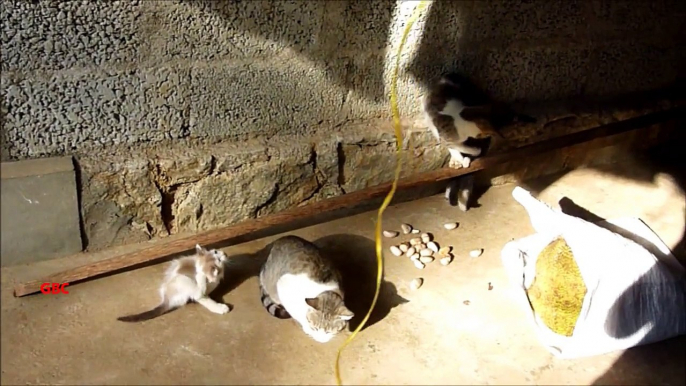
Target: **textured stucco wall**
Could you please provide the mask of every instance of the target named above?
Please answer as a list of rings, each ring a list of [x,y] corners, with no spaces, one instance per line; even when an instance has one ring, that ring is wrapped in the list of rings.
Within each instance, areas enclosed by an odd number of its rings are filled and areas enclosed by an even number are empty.
[[[395,51],[413,3],[391,1],[140,1],[2,1],[1,98],[2,160],[74,154],[80,164],[83,219],[92,246],[116,243],[121,231],[134,229],[153,237],[173,227],[172,232],[206,229],[367,186],[393,175],[389,140],[380,141],[380,130],[359,128],[388,119],[387,85]],[[507,101],[560,99],[578,95],[611,95],[662,87],[682,78],[686,70],[683,21],[686,9],[683,1],[495,1],[435,1],[408,40],[400,83],[402,111],[409,118],[419,111],[418,99],[428,82],[447,69],[463,71],[497,98]],[[418,157],[415,171],[440,167],[445,153],[431,147],[429,157]],[[373,159],[384,153],[383,169]],[[216,198],[228,189],[231,200]]]
[[[243,1],[2,1],[2,94],[6,155],[16,158],[56,155],[95,145],[154,142],[187,137],[213,137],[234,138],[281,134],[301,134],[341,125],[352,119],[378,118],[387,115],[386,94],[387,66],[395,48],[412,5],[409,1],[396,8],[396,1]],[[406,113],[416,112],[416,98],[423,84],[441,71],[451,69],[463,70],[496,96],[508,100],[560,98],[578,94],[609,94],[660,87],[683,75],[685,51],[682,45],[684,2],[662,0],[641,2],[599,1],[518,1],[500,2],[436,1],[411,38],[404,63],[407,70],[402,86]]]

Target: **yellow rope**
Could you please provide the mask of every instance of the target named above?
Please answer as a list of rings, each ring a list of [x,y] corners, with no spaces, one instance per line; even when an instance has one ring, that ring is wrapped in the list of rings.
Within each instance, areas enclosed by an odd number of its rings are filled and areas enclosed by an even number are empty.
[[[419,3],[407,23],[399,45],[391,80],[390,97],[390,101],[396,137],[396,166],[393,184],[390,190],[378,211],[375,233],[377,265],[377,273],[375,294],[370,307],[365,317],[344,343],[342,344],[337,353],[335,365],[335,373],[338,386],[342,385],[339,362],[342,351],[355,337],[367,322],[376,304],[379,294],[383,271],[382,242],[381,236],[382,230],[382,219],[383,213],[392,200],[396,190],[398,181],[400,177],[402,162],[402,129],[397,101],[397,81],[402,51],[411,27],[418,18],[422,10],[428,5],[426,0]]]

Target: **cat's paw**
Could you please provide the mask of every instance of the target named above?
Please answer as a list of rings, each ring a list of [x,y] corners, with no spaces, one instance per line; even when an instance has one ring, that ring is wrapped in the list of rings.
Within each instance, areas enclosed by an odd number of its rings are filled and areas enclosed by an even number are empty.
[[[230,312],[230,308],[228,305],[224,304],[218,303],[216,307],[213,307],[213,312],[219,314],[225,314],[229,312]]]
[[[463,166],[463,162],[464,161],[452,158],[451,158],[448,165],[449,168],[458,169],[462,168]]]
[[[469,168],[471,161],[470,157],[465,157],[467,156],[463,157],[463,158],[461,162],[461,166],[464,168]]]

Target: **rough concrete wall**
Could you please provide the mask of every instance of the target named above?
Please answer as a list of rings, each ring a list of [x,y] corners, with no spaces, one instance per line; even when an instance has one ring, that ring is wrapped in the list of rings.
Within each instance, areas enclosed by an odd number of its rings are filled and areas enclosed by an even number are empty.
[[[395,48],[412,5],[409,1],[396,8],[396,1],[189,1],[2,1],[2,95],[5,108],[6,149],[12,158],[57,155],[91,146],[160,142],[168,139],[220,137],[230,139],[280,134],[308,134],[320,128],[340,127],[350,120],[386,117],[386,86],[391,53],[387,48]],[[682,21],[685,15],[683,2],[663,0],[646,2],[592,1],[517,1],[499,2],[435,1],[424,20],[419,23],[404,59],[407,72],[401,86],[406,113],[416,112],[416,98],[425,83],[443,70],[458,69],[467,73],[496,96],[506,100],[554,99],[579,94],[610,94],[659,87],[673,81],[685,71]]]
[[[120,243],[134,233],[137,237],[210,228],[380,182],[392,175],[391,144],[372,123],[388,119],[387,90],[389,67],[413,3],[390,1],[135,1],[2,1],[1,110],[3,160],[75,153],[79,161],[83,188],[82,209],[90,246]],[[466,73],[496,97],[508,101],[557,99],[577,95],[610,95],[662,87],[683,77],[686,65],[682,23],[685,12],[684,2],[663,0],[641,2],[597,1],[497,1],[435,1],[409,38],[400,85],[402,110],[408,118],[418,111],[417,100],[427,83],[443,71],[456,69]],[[418,157],[416,171],[440,167],[445,153],[431,147],[432,157]]]
[[[583,96],[609,96],[663,87],[684,77],[686,60],[685,31],[683,27],[686,3],[668,0],[646,1],[579,0],[557,1],[435,1],[428,18],[422,40],[408,70],[416,78],[426,80],[439,71],[457,69],[469,75],[495,97],[507,101],[527,100],[538,101]]]

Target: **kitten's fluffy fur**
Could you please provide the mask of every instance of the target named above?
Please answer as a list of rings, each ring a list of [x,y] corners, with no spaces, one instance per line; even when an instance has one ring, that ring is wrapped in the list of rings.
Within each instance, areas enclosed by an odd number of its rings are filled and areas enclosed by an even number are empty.
[[[277,240],[273,243],[268,257],[260,272],[259,278],[262,303],[270,314],[283,319],[291,317],[299,323],[305,333],[318,342],[326,343],[347,327],[349,320],[355,315],[344,305],[344,295],[341,288],[341,276],[330,260],[326,259],[315,245],[301,238],[294,236],[287,236]]]
[[[446,143],[451,157],[449,166],[454,168],[469,167],[472,158],[481,155],[483,150],[479,147],[466,144],[470,138],[477,138],[484,134],[491,137],[495,145],[502,146],[505,139],[497,132],[494,126],[499,126],[517,119],[528,121],[532,122],[533,118],[515,114],[503,106],[493,104],[488,97],[466,79],[456,74],[449,74],[442,77],[429,91],[424,102],[424,108],[425,122],[438,141]]]
[[[163,301],[156,308],[139,314],[119,317],[118,320],[126,322],[136,322],[151,319],[162,315],[191,301],[197,302],[212,312],[219,314],[225,314],[230,310],[228,305],[215,302],[215,301],[206,296],[214,290],[224,277],[224,265],[227,260],[226,254],[218,250],[208,250],[196,244],[195,254],[193,255],[174,260],[165,273],[165,278],[159,290]]]

